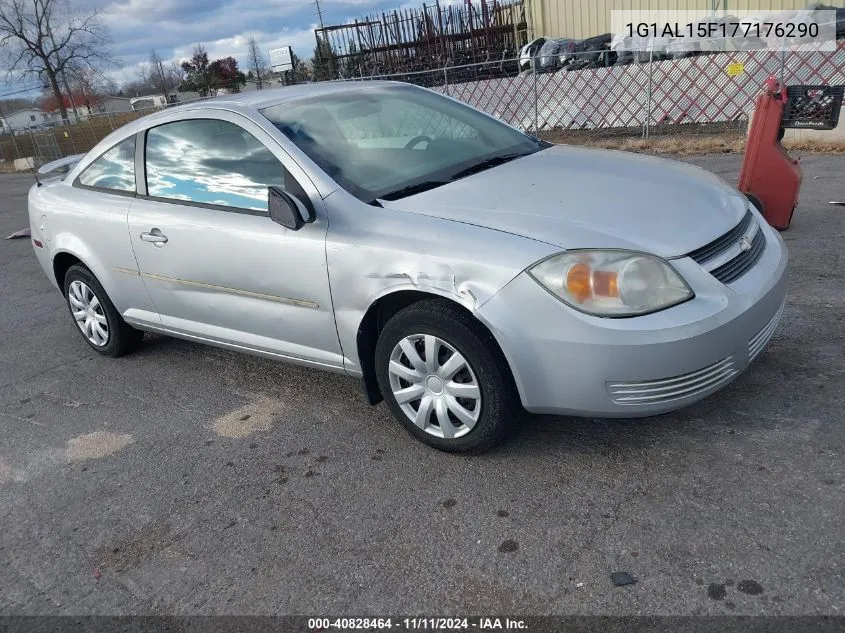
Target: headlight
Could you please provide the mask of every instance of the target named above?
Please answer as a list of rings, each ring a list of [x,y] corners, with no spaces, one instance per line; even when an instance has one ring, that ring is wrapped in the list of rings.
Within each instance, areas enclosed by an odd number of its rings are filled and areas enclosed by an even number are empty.
[[[575,309],[594,315],[608,317],[635,316],[671,307],[692,298],[695,294],[673,267],[661,258],[643,253],[619,250],[576,250],[557,255],[542,261],[529,269],[530,275],[554,295]]]

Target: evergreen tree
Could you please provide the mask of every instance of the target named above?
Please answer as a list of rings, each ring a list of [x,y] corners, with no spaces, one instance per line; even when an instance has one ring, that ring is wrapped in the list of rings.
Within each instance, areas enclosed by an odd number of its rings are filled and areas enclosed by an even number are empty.
[[[317,35],[317,43],[314,49],[314,55],[311,61],[312,73],[312,77],[313,81],[324,81],[337,79],[338,75],[338,62],[336,54],[333,48],[329,42]]]

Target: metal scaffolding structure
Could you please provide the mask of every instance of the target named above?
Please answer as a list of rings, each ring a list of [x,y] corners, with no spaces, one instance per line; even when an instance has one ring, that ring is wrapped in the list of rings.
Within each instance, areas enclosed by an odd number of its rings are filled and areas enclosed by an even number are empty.
[[[368,16],[348,24],[324,26],[315,30],[318,48],[331,52],[331,63],[338,77],[347,78],[386,73],[425,71],[446,66],[512,60],[527,40],[527,25],[523,0],[485,0],[478,2],[467,0],[465,4],[441,6],[439,2],[416,9],[405,9]],[[504,74],[512,74],[515,68],[501,68]]]

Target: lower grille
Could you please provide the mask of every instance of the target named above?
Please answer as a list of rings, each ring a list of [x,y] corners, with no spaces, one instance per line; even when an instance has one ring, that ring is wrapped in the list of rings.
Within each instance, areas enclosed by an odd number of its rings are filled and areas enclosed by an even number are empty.
[[[782,304],[778,311],[770,321],[753,337],[749,341],[748,347],[749,355],[749,360],[753,361],[756,357],[765,347],[773,335],[776,329],[782,314],[784,306]]]
[[[729,356],[700,370],[678,376],[664,379],[648,381],[622,382],[608,383],[607,388],[614,403],[622,405],[647,405],[667,403],[692,396],[710,390],[731,379],[738,371],[734,366],[733,356]]]

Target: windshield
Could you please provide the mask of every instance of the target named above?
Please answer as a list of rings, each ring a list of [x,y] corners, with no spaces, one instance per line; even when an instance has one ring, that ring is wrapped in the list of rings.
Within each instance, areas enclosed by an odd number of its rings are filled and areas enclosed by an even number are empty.
[[[369,84],[366,88],[284,103],[263,109],[262,114],[346,190],[365,202],[402,197],[423,191],[544,148],[547,144],[437,93],[412,86]]]

